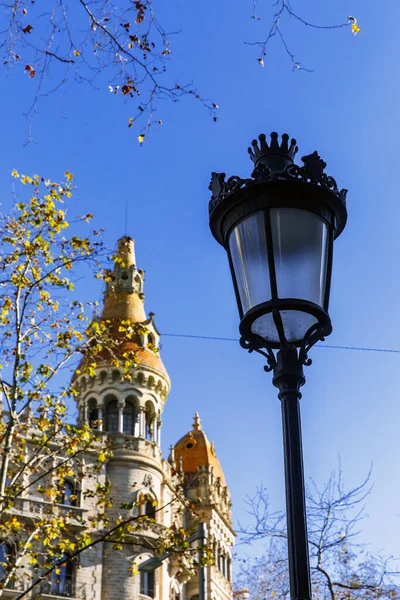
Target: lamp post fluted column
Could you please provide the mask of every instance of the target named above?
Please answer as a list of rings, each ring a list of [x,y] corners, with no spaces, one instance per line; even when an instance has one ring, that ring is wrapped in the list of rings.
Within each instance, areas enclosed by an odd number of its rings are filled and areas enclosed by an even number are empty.
[[[347,190],[340,190],[333,178],[324,173],[326,164],[316,152],[302,157],[303,166],[295,165],[294,159],[298,149],[295,140],[284,134],[280,143],[278,133],[272,132],[269,144],[264,134],[252,142],[249,152],[254,168],[250,178],[231,177],[225,181],[225,173],[212,173],[210,188],[212,195],[209,205],[211,231],[218,242],[226,249],[240,317],[241,345],[250,352],[260,353],[267,358],[266,372],[273,371],[273,384],[278,388],[282,411],[290,592],[292,600],[312,600],[309,560],[300,412],[301,387],[306,383],[302,366],[311,364],[308,353],[315,343],[322,340],[333,331],[328,311],[333,259],[333,243],[344,229],[347,220],[346,197]]]

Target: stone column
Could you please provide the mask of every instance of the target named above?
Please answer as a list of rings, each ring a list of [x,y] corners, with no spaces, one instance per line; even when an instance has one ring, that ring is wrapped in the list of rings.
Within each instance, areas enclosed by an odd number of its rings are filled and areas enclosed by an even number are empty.
[[[85,424],[88,422],[87,409],[87,403],[86,401],[82,401],[80,404],[79,419],[81,424]]]
[[[145,415],[145,411],[144,407],[141,406],[139,409],[139,437],[144,438],[145,438],[146,431],[145,430],[146,426]]]
[[[141,416],[141,408],[139,408],[136,413],[136,410],[135,413],[135,418],[133,434],[136,437],[140,437]]]
[[[160,447],[161,445],[161,425],[162,425],[161,421],[158,421],[157,424],[157,442]]]
[[[104,430],[103,413],[104,406],[102,405],[98,405],[98,431],[102,431]]]
[[[157,443],[158,424],[157,423],[156,417],[154,416],[151,423],[151,440],[153,443]]]
[[[118,431],[119,433],[123,433],[123,414],[125,403],[124,399],[123,401],[118,401]]]

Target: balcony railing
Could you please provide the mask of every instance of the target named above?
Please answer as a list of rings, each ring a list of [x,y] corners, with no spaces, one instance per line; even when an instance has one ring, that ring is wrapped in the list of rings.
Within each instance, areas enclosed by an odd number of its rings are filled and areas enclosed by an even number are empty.
[[[68,576],[60,579],[44,580],[41,582],[40,589],[41,594],[51,595],[61,597],[75,597],[75,587],[73,578]]]
[[[56,512],[56,513],[64,516],[68,516],[72,519],[78,521],[83,515],[85,509],[78,507],[67,505],[57,504],[55,505],[44,500],[35,500],[28,498],[19,498],[15,500],[14,509],[24,515],[29,515],[30,517],[39,516]]]

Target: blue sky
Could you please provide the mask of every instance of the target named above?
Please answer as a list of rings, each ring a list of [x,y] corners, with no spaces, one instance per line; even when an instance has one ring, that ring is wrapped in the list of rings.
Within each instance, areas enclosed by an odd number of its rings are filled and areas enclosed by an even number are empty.
[[[272,1],[258,4],[262,21],[251,20],[252,1],[205,0],[201,3],[173,0],[158,10],[167,30],[182,30],[174,39],[170,70],[181,82],[194,80],[199,91],[220,105],[217,123],[192,99],[160,104],[157,116],[164,124],[153,128],[142,147],[137,143],[138,128],[126,128],[131,106],[115,96],[100,82],[98,91],[71,81],[65,94],[42,98],[32,127],[36,141],[27,147],[27,122],[23,115],[29,106],[32,80],[16,71],[2,70],[0,191],[5,206],[11,197],[11,169],[57,179],[67,168],[75,174],[76,189],[73,208],[79,214],[94,212],[96,225],[106,229],[106,241],[111,247],[125,231],[125,201],[128,205],[128,233],[135,238],[138,265],[146,270],[146,309],[154,311],[160,332],[238,338],[238,318],[225,254],[209,233],[207,209],[210,171],[250,176],[251,166],[246,147],[260,132],[287,132],[298,139],[300,157],[317,149],[340,186],[348,188],[349,224],[335,246],[331,309],[334,331],[326,344],[400,349],[399,330],[400,181],[397,177],[400,115],[398,43],[394,25],[400,18],[399,2],[367,3],[358,0],[303,3],[293,0],[292,6],[306,17],[322,24],[344,22],[349,14],[357,16],[362,32],[355,38],[349,30],[315,31],[288,20],[282,28],[299,62],[314,72],[294,71],[277,38],[271,45],[263,68],[257,63],[258,51],[242,42],[263,39],[270,22]],[[367,505],[370,518],[363,523],[363,537],[373,548],[396,554],[400,529],[399,490],[400,354],[337,350],[317,347],[312,351],[313,365],[306,370],[307,381],[302,402],[305,467],[307,475],[322,483],[341,460],[345,482],[350,486],[359,484],[373,462],[374,489]],[[237,343],[163,336],[162,357],[172,379],[172,391],[165,408],[163,430],[164,450],[188,430],[197,409],[209,438],[213,440],[232,492],[235,515],[245,518],[245,495],[262,483],[268,488],[274,508],[283,507],[284,493],[280,408],[270,376],[263,372],[262,358],[247,354]],[[99,299],[100,285],[82,281],[79,288],[84,299]]]

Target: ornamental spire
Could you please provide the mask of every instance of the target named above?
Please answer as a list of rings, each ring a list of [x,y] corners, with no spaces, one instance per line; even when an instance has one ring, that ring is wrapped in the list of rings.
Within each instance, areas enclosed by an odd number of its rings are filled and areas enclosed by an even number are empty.
[[[102,314],[102,319],[109,319],[128,320],[138,323],[146,321],[146,316],[144,308],[144,296],[143,291],[144,275],[144,271],[136,268],[136,262],[134,246],[134,240],[127,235],[118,240],[117,253],[114,259],[114,270],[109,275],[104,296],[104,306]]]
[[[199,431],[202,429],[201,426],[199,414],[200,413],[196,412],[194,417],[193,430],[195,431]]]

